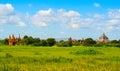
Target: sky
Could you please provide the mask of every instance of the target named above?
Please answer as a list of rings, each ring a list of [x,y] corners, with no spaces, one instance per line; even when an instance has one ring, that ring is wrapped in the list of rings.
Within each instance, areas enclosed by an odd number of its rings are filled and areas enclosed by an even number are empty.
[[[104,33],[107,35],[110,40],[116,39],[120,39],[120,0],[0,0],[0,39],[2,39],[7,38],[9,35],[14,34],[17,38],[19,35],[20,34],[22,38],[25,35],[36,37],[38,37],[42,39],[51,38],[49,37],[58,38],[67,38],[72,37],[73,39],[92,38],[96,40]]]

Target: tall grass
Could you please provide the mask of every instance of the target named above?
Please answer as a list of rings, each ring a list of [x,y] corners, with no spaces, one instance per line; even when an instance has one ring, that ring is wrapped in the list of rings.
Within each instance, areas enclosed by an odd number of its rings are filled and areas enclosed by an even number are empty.
[[[0,46],[0,71],[120,71],[120,67],[119,69],[120,63],[120,50],[119,48],[111,47],[102,47],[98,48],[92,47],[86,47],[80,46],[68,48],[55,47],[49,48],[45,47],[41,47],[23,46],[16,46],[12,47],[8,46]]]

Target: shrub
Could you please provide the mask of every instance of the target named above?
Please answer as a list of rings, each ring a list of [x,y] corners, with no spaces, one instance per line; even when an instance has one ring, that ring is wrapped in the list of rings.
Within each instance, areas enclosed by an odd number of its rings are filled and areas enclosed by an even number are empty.
[[[53,46],[56,42],[54,38],[49,38],[45,41],[47,41],[48,46]]]
[[[88,38],[84,40],[84,45],[87,46],[91,46],[97,43],[96,42],[96,41],[91,38]]]
[[[79,54],[86,55],[93,55],[100,54],[104,54],[100,52],[93,49],[89,49],[81,51],[79,50],[80,51],[70,52],[70,54],[81,55]]]
[[[35,43],[32,45],[37,46],[41,46],[41,44],[39,43]]]
[[[65,42],[58,42],[56,45],[59,47],[71,47],[72,46],[72,42],[68,41],[63,41]]]
[[[13,57],[11,54],[7,53],[6,54],[6,58],[10,58]]]

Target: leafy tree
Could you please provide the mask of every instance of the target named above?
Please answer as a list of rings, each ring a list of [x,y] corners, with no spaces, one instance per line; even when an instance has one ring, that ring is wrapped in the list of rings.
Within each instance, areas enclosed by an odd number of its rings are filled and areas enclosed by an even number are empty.
[[[32,36],[27,37],[29,36],[24,36],[23,40],[25,45],[29,45],[34,43],[34,40]]]
[[[72,45],[72,41],[67,41],[68,46],[71,47]]]
[[[72,45],[72,41],[64,41],[62,40],[58,42],[55,44],[59,47],[71,47]]]
[[[40,38],[33,38],[34,43],[40,43]]]
[[[9,39],[7,38],[6,37],[3,41],[4,44],[7,45],[9,44]]]
[[[41,46],[47,46],[47,44],[46,40],[41,40],[40,42]]]
[[[118,43],[120,42],[116,40],[112,40],[111,43],[114,44]]]
[[[84,40],[84,45],[92,45],[96,44],[96,41],[91,38],[88,38]]]
[[[45,41],[47,41],[48,46],[53,46],[56,42],[54,38],[49,38]]]
[[[23,39],[27,39],[28,37],[26,34],[23,38]]]
[[[3,40],[0,40],[0,45],[3,45]]]

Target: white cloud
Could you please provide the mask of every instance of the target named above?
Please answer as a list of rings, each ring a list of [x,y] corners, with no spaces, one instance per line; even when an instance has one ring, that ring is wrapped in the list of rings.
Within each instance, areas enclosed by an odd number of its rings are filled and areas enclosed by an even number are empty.
[[[108,20],[108,22],[111,26],[112,25],[120,24],[120,21],[117,19],[110,19],[112,20]]]
[[[94,3],[94,7],[100,7],[100,4],[98,3]]]
[[[63,9],[53,10],[54,9],[49,9],[47,10],[39,10],[36,14],[31,17],[30,18],[32,24],[36,26],[41,27],[53,26],[55,23],[60,24],[61,24],[63,28],[68,28],[77,29],[84,28],[97,29],[103,31],[110,31],[115,30],[116,26],[116,25],[120,25],[119,23],[120,21],[117,19],[111,19],[109,18],[105,15],[101,14],[94,14],[89,17],[85,18],[81,17],[81,14],[79,12],[71,10],[67,11]]]
[[[110,18],[120,18],[120,9],[111,9],[110,11],[109,9],[108,16]]]
[[[10,24],[13,25],[20,26],[22,27],[27,25],[23,22],[26,21],[26,17],[27,18],[27,22],[31,23],[33,25],[40,27],[54,26],[55,23],[58,24],[62,25],[63,28],[67,28],[78,29],[85,28],[85,29],[87,28],[96,29],[104,31],[110,31],[118,29],[120,29],[119,26],[120,28],[120,9],[112,9],[108,11],[108,14],[94,14],[90,16],[85,17],[81,16],[82,15],[78,12],[73,10],[69,10],[67,11],[63,9],[54,10],[50,8],[47,10],[40,10],[37,12],[32,16],[28,13],[27,12],[25,18],[23,15],[22,17],[17,14],[14,10],[14,7],[10,4],[0,4],[0,25]],[[96,7],[100,7],[100,4],[96,3],[94,3],[95,8]],[[63,33],[62,31],[61,34]]]
[[[37,12],[36,16],[51,16],[52,13],[52,9],[50,8],[47,10],[41,10]]]
[[[65,32],[60,32],[60,34],[65,34]]]
[[[0,4],[0,15],[4,15],[2,16],[7,15],[8,15],[13,13],[14,9],[11,4]]]
[[[18,21],[18,26],[24,27],[25,25],[26,27],[25,23],[20,21],[19,23]]]
[[[14,8],[11,4],[0,4],[0,25],[11,24],[19,26],[25,26],[25,25],[20,16],[19,16],[15,13]]]
[[[104,15],[98,14],[94,14],[93,17],[98,20],[99,19],[104,19]]]
[[[30,18],[32,24],[34,24],[36,26],[42,27],[46,27],[55,23],[67,24],[67,27],[72,28],[78,28],[78,26],[79,22],[77,22],[81,19],[79,19],[80,15],[78,12],[70,10],[71,11],[66,11],[62,9],[57,10],[49,9],[47,10],[41,10],[39,11],[34,15]]]
[[[79,18],[80,14],[79,13],[71,10],[72,11],[65,12],[64,10],[62,15],[66,17],[72,17],[76,16],[74,17],[78,16]]]
[[[79,25],[77,24],[71,24],[71,27],[75,29],[78,29],[79,27]]]

